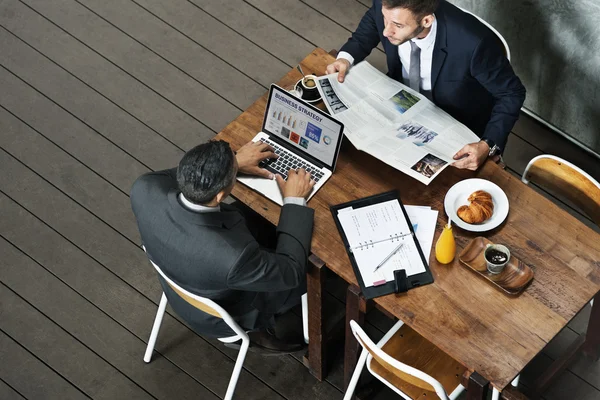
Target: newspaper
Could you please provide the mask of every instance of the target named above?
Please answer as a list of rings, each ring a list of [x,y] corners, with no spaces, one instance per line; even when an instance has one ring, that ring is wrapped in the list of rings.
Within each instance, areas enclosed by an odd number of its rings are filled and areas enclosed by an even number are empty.
[[[427,185],[444,169],[453,162],[453,155],[466,144],[480,141],[475,134],[421,94],[388,77],[364,60],[353,67],[346,76],[344,83],[337,82],[337,73],[324,76],[317,79],[319,91],[330,114],[345,124],[344,133],[356,148],[370,154],[393,167]]]

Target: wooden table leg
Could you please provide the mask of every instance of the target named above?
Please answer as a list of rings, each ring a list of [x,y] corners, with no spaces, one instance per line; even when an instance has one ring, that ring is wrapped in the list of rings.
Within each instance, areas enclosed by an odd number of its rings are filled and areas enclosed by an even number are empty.
[[[360,288],[354,285],[349,285],[347,290],[346,305],[345,345],[344,356],[344,390],[346,390],[349,384],[360,354],[360,346],[358,342],[355,338],[350,328],[350,321],[353,320],[357,322],[360,326],[363,326],[366,309],[366,300],[361,294]]]
[[[585,339],[585,343],[583,346],[583,351],[586,356],[596,361],[600,358],[600,293],[597,293],[594,298],[594,304],[593,304],[589,321]]]
[[[326,373],[325,330],[323,302],[325,291],[326,270],[324,262],[314,255],[309,256],[309,268],[307,276],[308,312],[308,324],[309,336],[308,353],[304,360],[311,374],[320,381],[324,380]]]
[[[488,381],[476,372],[473,372],[470,376],[467,388],[467,400],[486,400],[488,395],[489,387],[489,381]]]
[[[509,385],[501,392],[501,399],[504,400],[532,400],[516,388]]]

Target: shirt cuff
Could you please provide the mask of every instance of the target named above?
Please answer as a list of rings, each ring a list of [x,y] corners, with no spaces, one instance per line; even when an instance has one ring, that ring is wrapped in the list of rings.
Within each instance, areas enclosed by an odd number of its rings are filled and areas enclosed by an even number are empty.
[[[348,60],[351,66],[354,64],[354,58],[350,53],[343,51],[342,51],[338,53],[337,59],[344,59]]]
[[[306,199],[301,197],[286,197],[285,199],[284,197],[283,203],[284,205],[289,204],[293,204],[302,206],[306,206],[307,204]]]

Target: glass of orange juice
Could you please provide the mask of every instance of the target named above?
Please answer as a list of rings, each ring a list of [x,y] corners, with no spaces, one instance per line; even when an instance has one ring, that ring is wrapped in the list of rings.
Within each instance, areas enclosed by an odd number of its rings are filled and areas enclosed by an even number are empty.
[[[451,224],[451,220],[449,219],[447,224],[444,226],[443,230],[436,243],[435,250],[436,259],[439,263],[444,264],[450,263],[454,260],[456,251],[456,245],[453,233]]]

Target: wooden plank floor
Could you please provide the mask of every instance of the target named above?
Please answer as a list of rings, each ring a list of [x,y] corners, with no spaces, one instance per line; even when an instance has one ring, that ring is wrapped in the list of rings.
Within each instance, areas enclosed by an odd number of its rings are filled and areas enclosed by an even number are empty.
[[[0,284],[0,399],[153,399],[222,399],[237,352],[195,334],[173,314],[166,315],[152,363],[144,365],[142,357],[161,293],[156,277],[139,246],[139,237],[127,196],[134,180],[144,172],[175,166],[184,151],[216,134],[316,46],[330,50],[343,44],[370,2],[362,0],[2,0],[0,10]],[[301,364],[301,354],[271,358],[249,353],[237,390],[237,399],[342,399],[341,351],[336,352],[327,381],[317,382]],[[579,359],[544,393],[545,400],[600,399],[600,364]],[[553,149],[566,149],[559,141],[517,127],[505,155],[510,171],[518,175],[531,157]],[[521,379],[525,387],[586,328],[588,307],[528,366]],[[344,312],[345,285],[333,276],[328,281],[327,307],[333,315]],[[392,324],[376,310],[367,316],[369,334],[378,339]],[[377,48],[368,60],[385,71],[385,54]],[[374,398],[387,399],[391,393],[383,388]],[[568,148],[569,157],[583,157],[577,149]],[[592,222],[571,209],[586,225]]]

